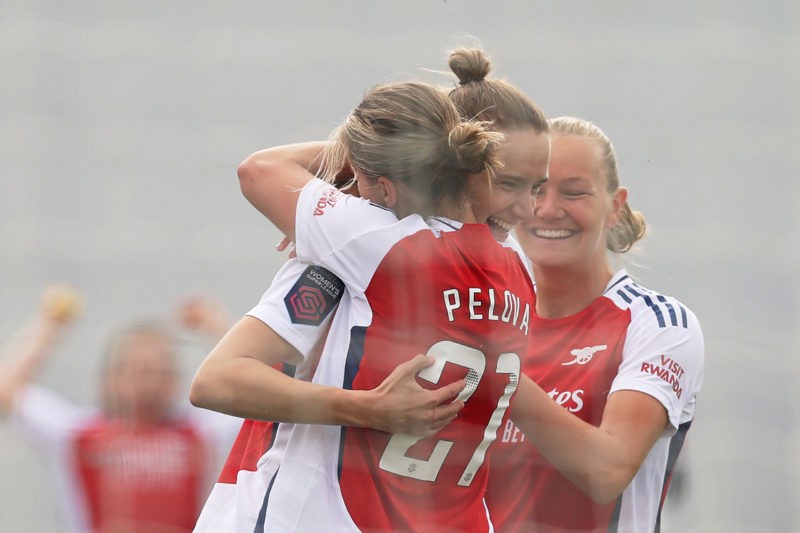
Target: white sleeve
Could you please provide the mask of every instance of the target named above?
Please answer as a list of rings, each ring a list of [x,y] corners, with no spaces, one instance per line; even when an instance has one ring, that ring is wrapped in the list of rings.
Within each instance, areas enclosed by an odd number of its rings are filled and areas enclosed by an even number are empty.
[[[618,390],[636,390],[656,398],[667,410],[670,424],[675,428],[693,418],[696,398],[702,383],[704,364],[704,340],[698,320],[692,312],[676,300],[669,298],[670,307],[676,314],[675,326],[671,320],[664,320],[644,298],[637,298],[631,306],[631,321],[623,350],[623,356],[618,373],[612,384],[610,394]]]
[[[15,401],[10,420],[12,426],[27,438],[39,445],[51,448],[56,448],[69,439],[79,427],[98,412],[93,409],[76,406],[57,394],[40,386],[29,385],[18,394]]]
[[[279,271],[257,305],[246,314],[262,321],[293,346],[306,358],[317,341],[325,335],[334,310],[340,301],[344,291],[344,284],[331,272],[320,266],[305,264],[296,259],[290,259]]]
[[[399,221],[391,210],[376,205],[364,199],[347,195],[321,180],[315,179],[305,185],[298,199],[295,236],[297,257],[302,262],[323,265],[343,281],[346,286],[363,292],[381,260],[398,240],[417,231],[430,229],[422,217],[413,214]]]

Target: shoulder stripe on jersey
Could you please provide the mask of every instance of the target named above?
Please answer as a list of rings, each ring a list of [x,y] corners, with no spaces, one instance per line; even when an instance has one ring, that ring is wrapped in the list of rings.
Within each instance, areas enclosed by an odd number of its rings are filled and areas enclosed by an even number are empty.
[[[641,298],[645,303],[653,312],[660,328],[668,327],[665,311],[669,318],[669,325],[678,327],[680,325],[684,328],[688,328],[688,320],[687,313],[684,307],[675,300],[656,293],[632,282],[617,290],[616,294],[628,304],[632,303],[636,298]],[[678,312],[680,313],[680,319],[679,321]]]
[[[622,288],[627,291],[636,297],[641,297],[644,295],[635,289],[640,288],[635,283],[631,283]]]
[[[625,302],[630,304],[632,301],[632,299],[622,290],[618,290],[617,293]]]
[[[604,294],[610,292],[613,288],[621,283],[626,280],[630,279],[628,275],[625,275],[618,280],[605,291]]]
[[[673,326],[677,326],[677,319],[675,311],[673,307],[667,300],[663,295],[657,295],[656,298],[659,302],[663,303],[667,309]]]
[[[655,314],[657,318],[659,327],[662,328],[666,327],[666,325],[663,314],[661,310],[653,301],[649,296],[643,296],[645,303],[652,309]]]
[[[658,301],[664,304],[667,308],[670,314],[671,322],[673,326],[678,326],[678,321],[675,310],[673,304],[666,297],[662,295],[657,296]],[[685,310],[682,305],[677,304],[678,307],[681,313],[681,325],[685,328],[689,327],[688,326],[687,316]]]

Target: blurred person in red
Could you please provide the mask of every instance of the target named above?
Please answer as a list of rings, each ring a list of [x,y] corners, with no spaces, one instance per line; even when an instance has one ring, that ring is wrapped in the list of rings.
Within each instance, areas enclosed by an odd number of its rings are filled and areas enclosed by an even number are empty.
[[[0,413],[9,419],[11,426],[48,453],[52,462],[53,475],[63,514],[63,530],[71,532],[172,532],[191,531],[211,482],[218,446],[229,445],[235,433],[236,420],[178,404],[180,377],[174,335],[167,321],[147,320],[132,323],[111,335],[101,372],[98,408],[75,405],[55,392],[34,383],[35,378],[83,307],[81,295],[65,285],[46,288],[37,314],[6,344],[0,363]],[[216,341],[230,324],[221,308],[206,298],[192,298],[177,309],[181,325]]]

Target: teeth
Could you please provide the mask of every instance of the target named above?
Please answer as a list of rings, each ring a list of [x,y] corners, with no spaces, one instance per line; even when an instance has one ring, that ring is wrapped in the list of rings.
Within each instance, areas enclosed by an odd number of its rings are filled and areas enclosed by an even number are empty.
[[[492,216],[491,215],[488,219],[489,222],[499,227],[507,232],[509,232],[513,229],[513,225],[510,224],[500,220]]]
[[[534,234],[538,237],[549,239],[556,239],[565,238],[570,236],[574,233],[568,230],[551,230],[535,229]]]

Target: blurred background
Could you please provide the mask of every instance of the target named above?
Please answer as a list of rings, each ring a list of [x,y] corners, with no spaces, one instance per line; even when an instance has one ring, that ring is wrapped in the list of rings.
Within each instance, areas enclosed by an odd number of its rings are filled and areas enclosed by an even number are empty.
[[[95,403],[97,368],[109,332],[135,318],[167,315],[184,295],[200,292],[218,298],[237,318],[254,304],[285,257],[273,249],[281,236],[240,196],[235,166],[251,152],[271,145],[324,138],[372,84],[414,77],[448,86],[446,52],[457,45],[480,46],[494,59],[494,72],[525,91],[551,116],[575,114],[598,123],[614,141],[631,205],[646,215],[651,232],[625,264],[647,286],[675,296],[695,311],[704,329],[707,350],[704,386],[682,460],[685,473],[663,520],[663,531],[800,532],[800,397],[794,383],[800,369],[800,238],[800,185],[795,177],[800,141],[800,4],[790,0],[758,1],[594,2],[407,0],[400,2],[141,0],[137,2],[1,0],[0,31],[0,343],[36,311],[39,290],[48,283],[65,280],[85,293],[88,309],[47,368],[41,380],[79,403]],[[0,425],[0,531],[59,532],[47,467],[16,435]],[[209,347],[185,337],[183,362],[187,381]]]

